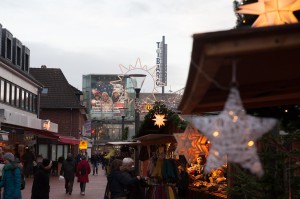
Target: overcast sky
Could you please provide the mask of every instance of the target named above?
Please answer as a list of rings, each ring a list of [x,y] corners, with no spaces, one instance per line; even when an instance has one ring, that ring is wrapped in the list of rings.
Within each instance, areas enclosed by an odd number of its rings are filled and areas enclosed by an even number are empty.
[[[187,78],[192,48],[192,34],[232,29],[235,25],[236,18],[234,14],[231,0],[154,0],[150,1],[144,0],[1,0],[0,11],[0,23],[25,45],[30,49],[30,66],[35,68],[45,64],[48,68],[61,68],[69,83],[82,91],[82,75],[91,74],[122,74],[119,65],[127,66],[135,64],[139,57],[142,65],[146,65],[150,68],[155,65],[157,42],[161,40],[164,34],[168,48],[168,85],[165,90],[177,91],[185,86]],[[142,92],[151,91],[153,86],[152,79],[148,75]],[[133,73],[144,72],[138,70]]]

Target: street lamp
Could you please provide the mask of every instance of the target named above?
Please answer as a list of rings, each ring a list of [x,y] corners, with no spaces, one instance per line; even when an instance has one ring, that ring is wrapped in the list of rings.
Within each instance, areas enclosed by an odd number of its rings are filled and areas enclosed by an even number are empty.
[[[125,136],[123,135],[125,134],[124,129],[124,121],[126,114],[126,112],[127,108],[123,107],[121,108],[119,108],[121,114],[122,120],[122,133],[121,140],[123,140]]]
[[[137,136],[139,128],[140,117],[139,110],[139,94],[142,86],[146,77],[146,75],[142,74],[130,74],[129,76],[132,82],[134,89],[136,93],[135,104],[135,136]]]
[[[146,75],[142,74],[131,74],[129,76],[131,80],[136,93],[135,104],[135,136],[139,135],[138,134],[140,120],[139,103],[139,94],[142,86],[146,77]],[[136,173],[139,174],[139,163],[138,159],[139,155],[138,151],[140,150],[135,150],[135,165]]]

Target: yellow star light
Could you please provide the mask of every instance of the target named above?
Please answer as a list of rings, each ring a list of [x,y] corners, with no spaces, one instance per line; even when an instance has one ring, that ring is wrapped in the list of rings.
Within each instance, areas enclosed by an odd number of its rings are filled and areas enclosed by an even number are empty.
[[[156,125],[160,128],[161,126],[165,126],[165,121],[167,121],[167,119],[165,119],[165,115],[157,114],[155,114],[155,119],[151,119],[156,122],[153,124]]]
[[[300,10],[300,0],[259,0],[258,2],[244,5],[240,6],[240,10],[237,11],[237,13],[244,14],[248,14],[259,15],[259,16],[255,22],[253,23],[252,27],[257,27],[275,25],[280,25],[284,24],[297,23],[298,21],[296,17],[294,16],[293,12],[299,10]]]

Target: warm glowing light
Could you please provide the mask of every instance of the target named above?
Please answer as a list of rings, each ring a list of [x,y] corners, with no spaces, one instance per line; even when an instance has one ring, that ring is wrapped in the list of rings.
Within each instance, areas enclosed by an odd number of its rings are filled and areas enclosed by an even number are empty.
[[[167,119],[165,119],[165,115],[156,114],[154,115],[155,117],[156,118],[151,120],[155,121],[154,125],[158,126],[160,129],[161,126],[165,126],[165,121],[167,121]]]
[[[217,132],[216,130],[213,134],[214,137],[217,137],[219,134],[218,130]]]
[[[229,115],[232,115],[230,116],[234,115],[234,112],[233,111],[229,111]]]
[[[285,112],[287,113],[288,111],[286,108]]]
[[[217,151],[215,151],[214,154],[215,156],[219,156],[219,152]]]
[[[293,12],[299,10],[300,8],[300,0],[258,0],[258,2],[248,4],[240,6],[239,5],[240,10],[237,11],[237,13],[244,14],[260,15],[259,16],[255,22],[253,23],[252,27],[257,27],[275,25],[281,25],[286,24],[297,23],[298,21]]]
[[[253,142],[252,140],[248,142],[248,146],[251,147],[254,145],[254,140]]]
[[[239,117],[235,115],[234,117],[233,115],[233,122],[237,122],[238,118]]]

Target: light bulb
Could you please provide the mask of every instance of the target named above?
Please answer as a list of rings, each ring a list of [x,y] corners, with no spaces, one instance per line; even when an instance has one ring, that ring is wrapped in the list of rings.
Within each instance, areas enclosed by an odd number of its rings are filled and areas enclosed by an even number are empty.
[[[219,134],[218,130],[217,132],[216,130],[213,134],[214,137],[217,137]]]

